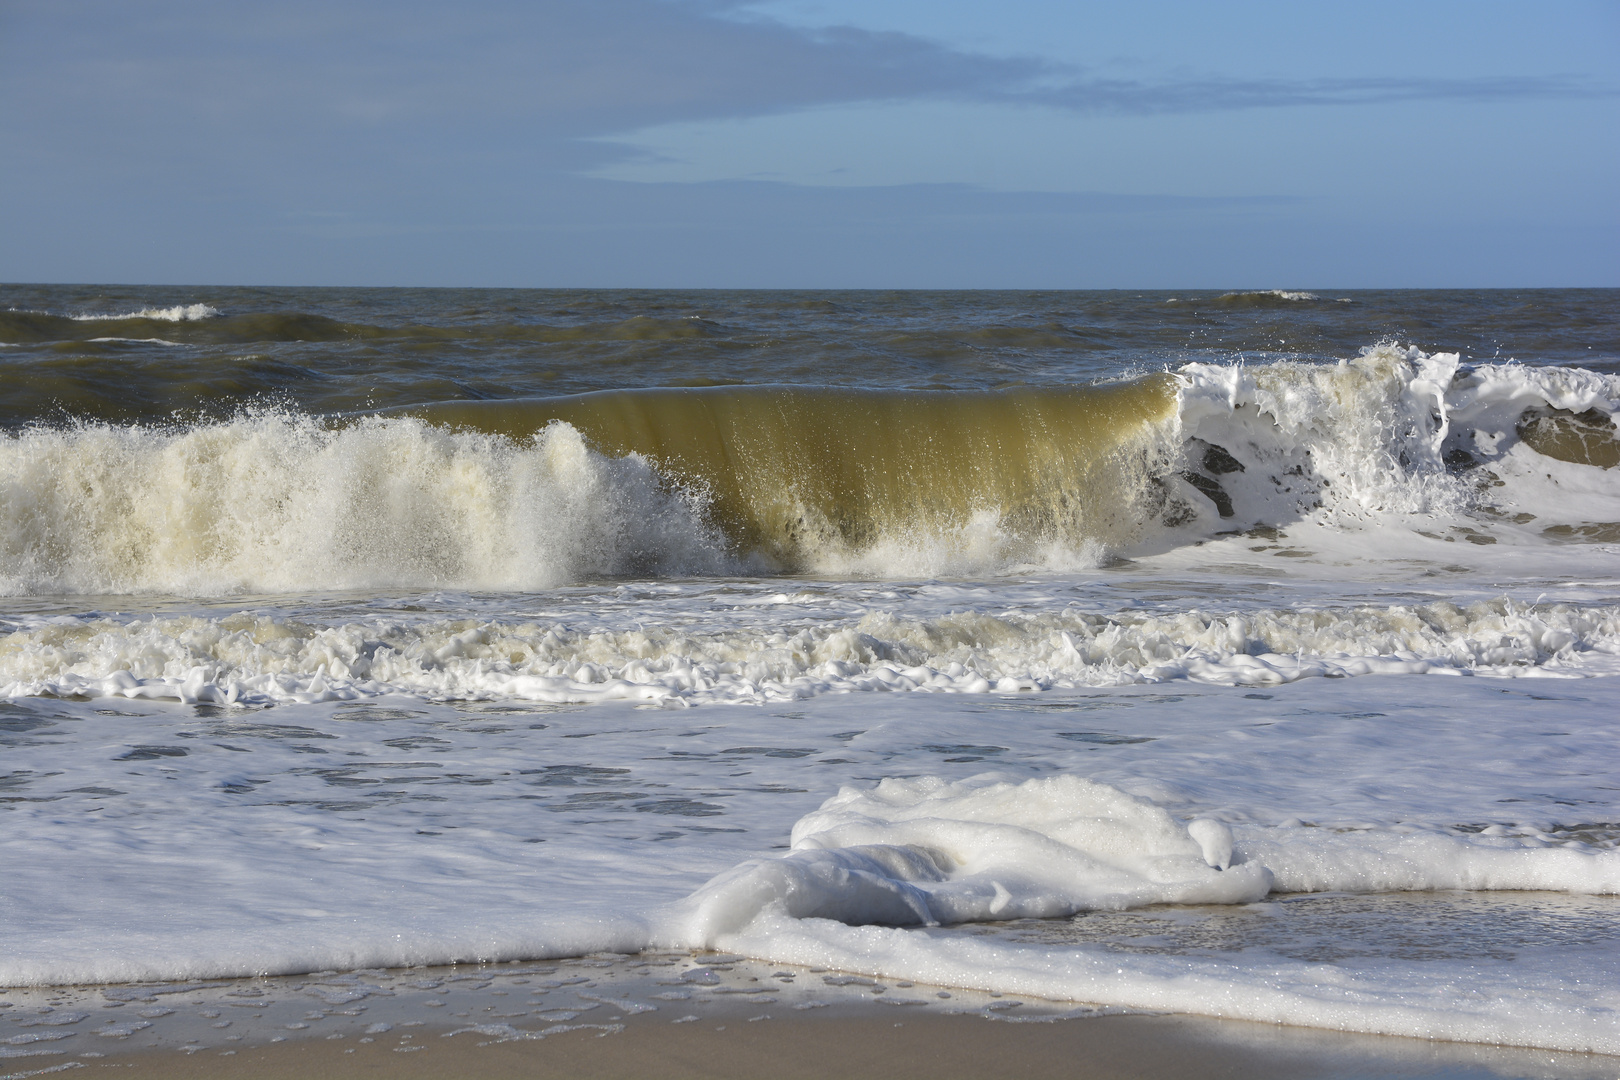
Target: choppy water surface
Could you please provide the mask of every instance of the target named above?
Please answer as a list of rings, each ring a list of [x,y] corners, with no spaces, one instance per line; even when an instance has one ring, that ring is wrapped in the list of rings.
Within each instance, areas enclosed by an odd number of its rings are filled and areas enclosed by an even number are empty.
[[[50,415],[117,420],[167,420],[176,409],[223,416],[246,403],[273,399],[318,414],[442,401],[493,399],[647,387],[764,384],[967,390],[1016,385],[1065,385],[1199,360],[1341,359],[1382,340],[1462,354],[1467,361],[1570,365],[1613,372],[1620,360],[1615,290],[1435,291],[1280,293],[714,292],[198,288],[11,285],[0,291],[0,349],[8,388],[0,421],[9,427]]]
[[[710,947],[784,964],[1101,1005],[1616,1054],[1615,895],[1620,892],[1620,748],[1608,682],[1620,665],[1620,294],[1611,291],[1107,293],[697,293],[143,288],[3,286],[0,303],[0,812],[6,813],[0,982],[41,986]]]

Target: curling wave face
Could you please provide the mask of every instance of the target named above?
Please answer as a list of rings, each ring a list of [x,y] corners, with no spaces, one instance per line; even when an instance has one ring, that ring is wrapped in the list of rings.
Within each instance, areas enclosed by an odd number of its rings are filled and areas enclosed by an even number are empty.
[[[1152,378],[1118,385],[983,392],[894,392],[791,388],[719,388],[609,392],[548,401],[463,403],[411,410],[436,423],[517,437],[565,423],[603,453],[640,456],[685,490],[699,492],[735,551],[774,570],[890,575],[1041,561],[1056,551],[1089,564],[1100,549],[1120,549],[1137,538],[1155,510],[1150,484],[1164,469],[1163,455],[1173,438],[1175,396],[1168,378]]]
[[[0,442],[0,487],[10,512],[0,530],[0,591],[14,594],[304,592],[387,587],[536,590],[590,577],[691,575],[743,569],[841,574],[965,571],[1052,560],[1092,566],[1102,551],[1134,540],[1153,509],[1142,504],[1175,399],[1164,380],[1085,390],[933,395],[759,389],[617,392],[550,401],[433,407],[416,416],[371,417],[338,426],[275,412],[176,429],[93,425],[25,430]]]

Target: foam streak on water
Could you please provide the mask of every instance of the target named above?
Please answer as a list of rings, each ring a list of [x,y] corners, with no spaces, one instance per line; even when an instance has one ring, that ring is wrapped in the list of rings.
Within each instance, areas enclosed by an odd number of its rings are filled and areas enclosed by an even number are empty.
[[[1312,678],[1375,674],[1472,674],[1566,678],[1613,674],[1620,668],[1620,608],[1558,604],[1521,608],[1510,601],[1408,606],[1208,613],[954,612],[926,620],[877,611],[855,620],[817,618],[815,607],[784,596],[771,606],[801,625],[793,629],[665,627],[572,629],[547,621],[433,622],[369,621],[327,625],[267,616],[31,619],[0,642],[0,694],[25,696],[141,698],[238,705],[347,700],[402,693],[438,700],[518,700],[563,703],[625,699],[666,705],[797,700],[830,693],[915,690],[973,694],[1188,680],[1230,686],[1265,686]]]

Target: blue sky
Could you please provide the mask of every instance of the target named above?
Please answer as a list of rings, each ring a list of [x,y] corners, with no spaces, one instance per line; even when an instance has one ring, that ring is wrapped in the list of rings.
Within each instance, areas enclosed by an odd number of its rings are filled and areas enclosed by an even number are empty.
[[[1330,287],[1620,285],[1620,3],[1137,3],[645,0],[420,2],[0,0],[0,280],[160,283],[730,287]]]

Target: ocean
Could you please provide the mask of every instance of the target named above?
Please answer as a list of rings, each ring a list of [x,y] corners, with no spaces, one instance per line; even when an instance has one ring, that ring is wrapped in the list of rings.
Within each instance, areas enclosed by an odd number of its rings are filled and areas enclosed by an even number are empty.
[[[694,948],[946,987],[1354,1031],[1620,1054],[1620,440],[1620,291],[737,292],[10,286],[0,292],[0,985],[18,987],[216,978]]]

